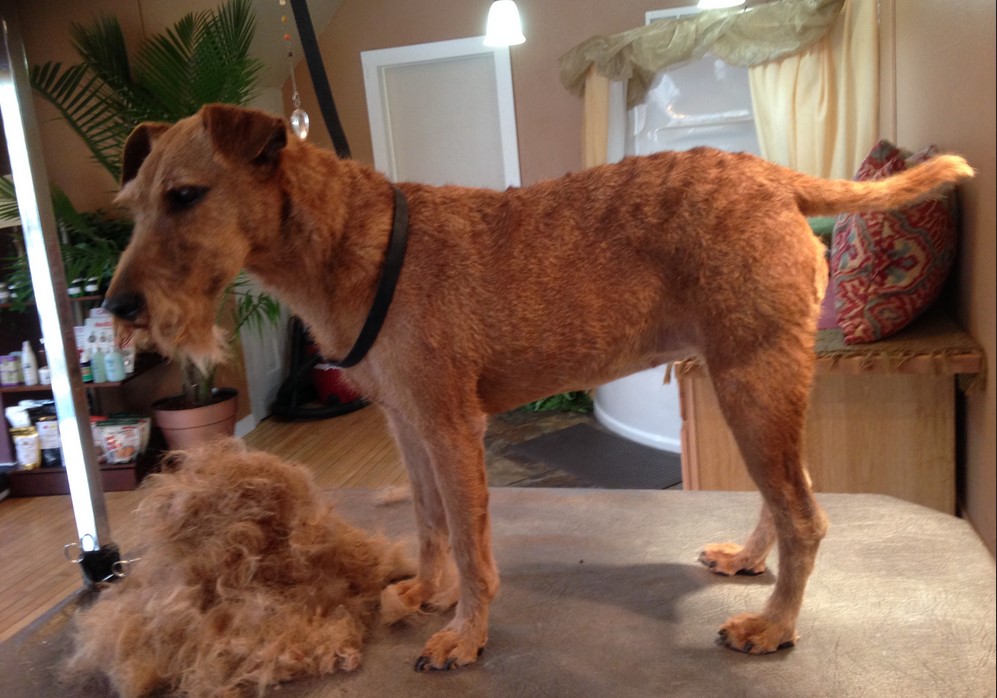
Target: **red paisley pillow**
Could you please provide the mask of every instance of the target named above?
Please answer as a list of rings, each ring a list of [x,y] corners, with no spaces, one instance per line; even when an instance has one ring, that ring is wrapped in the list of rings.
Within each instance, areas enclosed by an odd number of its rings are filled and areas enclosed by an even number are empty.
[[[950,191],[944,196],[885,213],[846,214],[839,217],[833,233],[831,270],[836,296],[837,321],[847,344],[876,341],[897,332],[916,318],[936,300],[953,265],[957,243],[957,215],[955,194]],[[931,157],[936,152],[933,146],[912,155],[885,141],[880,141],[863,162],[856,175],[855,180],[876,180],[901,171]]]

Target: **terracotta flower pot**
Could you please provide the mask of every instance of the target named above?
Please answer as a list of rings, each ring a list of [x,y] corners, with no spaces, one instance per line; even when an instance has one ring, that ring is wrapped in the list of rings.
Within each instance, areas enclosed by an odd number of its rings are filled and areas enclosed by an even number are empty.
[[[219,388],[214,391],[215,401],[208,405],[196,407],[186,407],[182,396],[173,396],[161,399],[153,403],[152,408],[154,421],[161,430],[170,449],[185,449],[216,438],[234,435],[238,400],[238,391],[232,388]]]

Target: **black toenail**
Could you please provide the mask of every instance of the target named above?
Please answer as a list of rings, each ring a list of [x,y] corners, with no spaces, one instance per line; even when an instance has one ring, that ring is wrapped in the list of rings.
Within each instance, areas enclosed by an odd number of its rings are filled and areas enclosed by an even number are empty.
[[[795,647],[795,642],[791,640],[787,641],[780,644],[777,649],[787,649]]]
[[[735,573],[739,576],[757,576],[763,574],[765,570],[761,571],[756,571],[752,569],[740,569]]]
[[[754,643],[750,642],[746,642],[744,646],[743,651],[749,654],[754,647]]]
[[[416,661],[414,668],[417,671],[421,672],[426,671],[430,663],[429,657],[424,656],[419,656]]]
[[[449,670],[455,666],[456,664],[456,659],[454,658],[449,658],[445,663],[443,669],[445,670]]]

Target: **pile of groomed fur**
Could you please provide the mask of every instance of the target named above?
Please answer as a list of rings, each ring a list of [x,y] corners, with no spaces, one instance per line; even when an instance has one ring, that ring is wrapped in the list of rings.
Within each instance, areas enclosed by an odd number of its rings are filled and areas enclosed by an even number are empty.
[[[77,615],[76,650],[66,666],[73,681],[103,673],[122,697],[166,693],[221,696],[261,693],[268,685],[292,679],[353,670],[359,666],[363,641],[377,621],[379,594],[389,582],[413,573],[398,545],[350,526],[334,514],[305,468],[265,453],[247,451],[238,440],[232,439],[172,455],[171,472],[151,476],[144,485],[145,495],[139,509],[139,525],[147,545],[127,578],[103,591],[95,603]]]

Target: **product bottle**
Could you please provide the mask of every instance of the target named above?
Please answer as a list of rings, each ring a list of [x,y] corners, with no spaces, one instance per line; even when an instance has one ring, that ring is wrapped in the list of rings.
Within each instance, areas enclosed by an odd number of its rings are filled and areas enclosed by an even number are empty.
[[[23,381],[25,385],[37,385],[39,380],[36,359],[29,341],[25,340],[22,345],[21,362]]]
[[[80,352],[80,366],[82,381],[84,383],[93,383],[93,376],[91,366],[90,354],[88,350],[85,349]]]
[[[92,378],[94,383],[102,383],[106,382],[104,356],[99,347],[100,346],[95,346],[91,355],[91,368]]]
[[[34,425],[38,434],[41,452],[41,467],[61,467],[63,463],[61,451],[61,440],[57,418],[53,415],[44,415]]]
[[[122,354],[116,345],[110,345],[107,352],[103,356],[105,367],[105,377],[108,382],[116,382],[124,380],[126,371]]]
[[[40,465],[41,453],[39,437],[37,431],[34,426],[12,428],[9,432],[14,444],[18,466],[26,470],[35,469]]]
[[[47,358],[45,348],[45,341],[43,336],[40,340],[40,349],[37,357],[39,381],[40,385],[50,385],[51,381],[51,372],[47,364]]]

